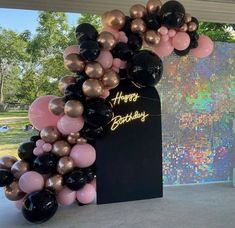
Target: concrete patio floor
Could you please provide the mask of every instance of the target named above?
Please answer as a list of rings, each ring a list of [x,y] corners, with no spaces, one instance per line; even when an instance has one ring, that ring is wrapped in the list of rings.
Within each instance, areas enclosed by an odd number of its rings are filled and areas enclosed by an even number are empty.
[[[232,184],[226,183],[219,184],[197,185],[192,186],[164,187],[164,199],[157,199],[114,204],[104,205],[94,205],[79,207],[75,205],[71,207],[64,208],[60,208],[54,217],[48,222],[39,227],[74,228],[143,228],[231,228],[235,228],[235,188],[232,188]],[[0,197],[0,228],[26,227],[31,225],[25,221],[20,212],[17,211],[10,201],[5,200],[1,190]]]

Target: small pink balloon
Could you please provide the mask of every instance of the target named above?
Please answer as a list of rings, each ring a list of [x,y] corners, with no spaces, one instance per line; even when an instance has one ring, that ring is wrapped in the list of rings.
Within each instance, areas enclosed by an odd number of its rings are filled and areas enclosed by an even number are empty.
[[[101,97],[101,98],[106,99],[110,94],[109,90],[108,89],[104,89],[102,94]]]
[[[44,152],[50,152],[52,149],[52,145],[48,143],[45,143],[42,148]]]
[[[165,42],[162,39],[160,42],[157,46],[153,51],[161,58],[168,56],[173,52],[174,48],[171,43],[170,40],[169,38],[169,40]]]
[[[94,147],[89,144],[83,144],[81,145],[75,145],[72,149],[70,155],[74,161],[77,167],[81,168],[85,168],[90,166],[95,162],[96,156],[96,152],[94,148]]]
[[[119,40],[119,31],[114,29],[110,27],[105,27],[101,30],[104,31],[109,32],[113,34],[117,41]]]
[[[167,35],[163,35],[162,34],[161,39],[165,42],[169,40],[169,36]]]
[[[125,61],[121,61],[120,69],[126,69],[127,65],[127,62]]]
[[[21,211],[22,209],[23,204],[24,202],[24,198],[23,198],[19,200],[14,202],[17,209]]]
[[[80,203],[84,204],[88,204],[93,202],[96,197],[96,191],[94,187],[90,184],[86,184],[81,190],[77,191],[77,199]]]
[[[66,115],[63,115],[59,121],[58,120],[57,126],[58,130],[64,135],[69,135],[71,133],[75,133],[79,131],[83,128],[84,124],[84,119],[82,117],[72,118]]]
[[[198,47],[194,49],[191,50],[192,54],[196,57],[199,58],[203,58],[207,57],[211,55],[214,49],[214,44],[212,40],[207,36],[203,35],[200,35],[198,42]]]
[[[76,192],[69,189],[70,188],[65,187],[58,193],[57,197],[58,203],[62,205],[66,205],[66,206],[70,205],[74,203],[76,199]]]
[[[91,183],[90,183],[95,189],[95,191],[97,187],[96,186],[96,179],[97,178],[93,179]]]
[[[29,108],[28,115],[30,121],[33,125],[33,126],[39,130],[41,130],[46,127],[49,126],[56,126],[58,121],[60,118],[60,116],[57,116],[51,113],[48,108],[48,105],[50,101],[51,100],[58,97],[50,95],[49,95],[47,96],[43,96],[38,98],[33,102]]]
[[[102,65],[104,69],[110,69],[112,67],[113,61],[113,57],[110,51],[102,50],[99,55],[97,59],[95,60],[98,62]]]
[[[175,49],[180,50],[184,50],[188,48],[190,44],[190,39],[189,35],[185,32],[178,32],[174,37],[172,40],[172,44]]]
[[[119,73],[120,69],[116,67],[113,66],[111,69],[117,73]]]
[[[41,139],[36,141],[36,146],[38,147],[42,147],[45,143],[45,141]]]
[[[120,67],[122,63],[122,60],[118,58],[114,58],[113,61],[112,66],[117,68],[121,68]]]
[[[20,177],[19,182],[19,186],[22,191],[29,194],[30,193],[37,191],[42,190],[44,186],[44,180],[42,175],[34,171],[30,171],[25,173]]]
[[[168,33],[168,28],[164,26],[161,26],[159,30],[159,33],[162,35],[167,35]]]
[[[119,33],[119,41],[125,43],[129,42],[128,41],[128,38],[124,32],[122,31],[120,32]]]
[[[43,149],[40,147],[36,147],[35,149],[34,147],[33,153],[35,156],[39,156],[43,154]]]
[[[170,29],[168,33],[168,36],[171,38],[175,36],[176,35],[176,31],[174,29]]]

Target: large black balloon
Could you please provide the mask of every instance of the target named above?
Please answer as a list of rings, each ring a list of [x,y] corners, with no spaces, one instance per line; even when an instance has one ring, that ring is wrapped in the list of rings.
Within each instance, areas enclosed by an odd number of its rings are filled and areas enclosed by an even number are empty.
[[[22,143],[18,149],[18,154],[19,158],[20,158],[25,161],[29,162],[33,162],[36,157],[33,153],[33,151],[36,146],[35,142],[24,142],[26,143]]]
[[[124,32],[125,32],[126,36],[127,35],[132,33],[131,28],[132,18],[131,18],[128,16],[126,16],[125,22],[125,26],[120,30]]]
[[[94,178],[94,174],[95,176],[93,169],[91,168],[87,168],[83,170],[87,181],[87,183],[90,183]]]
[[[142,86],[154,86],[158,83],[161,78],[163,71],[163,65],[162,61],[157,55],[150,51],[146,50],[141,50],[143,51],[140,51],[136,54],[133,57],[128,63],[128,73],[131,80],[136,83]]]
[[[77,191],[84,187],[84,186],[87,182],[87,179],[85,174],[80,168],[79,170],[75,170],[70,173],[66,175],[65,174],[64,181],[65,185],[69,188],[74,191]]]
[[[80,132],[80,135],[81,133],[82,137],[84,137],[89,140],[92,140],[100,137],[103,136],[104,132],[104,130],[102,126],[98,127],[95,127],[90,125],[86,123],[83,128]]]
[[[128,78],[128,76],[127,69],[120,69],[119,72],[119,76],[121,80],[124,80]]]
[[[90,40],[86,40],[88,41],[84,41],[80,43],[80,56],[85,60],[89,61],[93,61],[98,57],[100,52],[100,48],[98,42]]]
[[[133,53],[133,52],[129,46],[128,45],[128,44],[122,42],[118,42],[120,43],[117,43],[115,47],[111,51],[114,58],[118,58],[124,61],[126,61],[132,57]]]
[[[135,52],[141,49],[142,45],[142,38],[137,34],[132,34],[128,35],[128,44],[127,42],[128,46],[132,49],[131,50]]]
[[[174,49],[175,54],[179,56],[186,56],[190,51],[190,47],[188,47],[188,48],[184,50],[180,50]]]
[[[45,174],[54,173],[56,171],[58,160],[59,160],[57,156],[51,153],[46,153],[48,154],[45,154],[38,156],[35,160],[33,164],[33,170],[41,174]]]
[[[161,27],[161,20],[158,14],[156,13],[151,13],[153,14],[146,15],[144,18],[144,20],[146,24],[148,29],[157,30]]]
[[[80,43],[87,40],[96,40],[98,35],[98,33],[94,26],[90,25],[92,24],[86,23],[84,23],[77,26],[76,31],[76,37],[79,43]]]
[[[54,194],[48,190],[44,190],[40,191],[34,192],[26,196],[23,203],[22,212],[24,216],[29,222],[34,223],[42,223],[50,219],[55,213],[57,211],[58,205],[55,194]]]
[[[10,171],[5,169],[0,169],[0,187],[4,187],[11,184],[14,180],[14,177]]]
[[[66,87],[65,89],[64,96],[65,94],[64,99],[65,101],[72,100],[76,100],[83,101],[85,99],[85,95],[83,94],[82,87],[83,82],[81,80],[81,83],[72,84]]]
[[[185,14],[185,10],[184,6],[180,3],[176,1],[168,1],[161,7],[160,14],[161,21],[166,27],[171,28],[177,28],[181,27],[184,23]]]
[[[99,98],[94,98],[96,99],[91,99],[86,102],[84,113],[85,121],[89,124],[96,127],[103,126],[107,125],[111,120],[113,116],[113,112],[110,104],[104,101],[106,100]]]

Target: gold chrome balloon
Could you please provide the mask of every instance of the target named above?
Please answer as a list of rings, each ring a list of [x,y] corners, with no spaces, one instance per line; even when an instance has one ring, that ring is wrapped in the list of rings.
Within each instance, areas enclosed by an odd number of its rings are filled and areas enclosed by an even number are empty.
[[[146,32],[144,36],[146,43],[151,46],[157,46],[155,45],[159,44],[160,40],[161,39],[159,34],[155,31],[154,30],[150,30]]]
[[[188,30],[188,26],[189,25],[185,24],[181,26],[179,30],[182,32],[186,32]]]
[[[188,31],[191,32],[196,31],[198,26],[197,25],[196,23],[192,22],[191,21],[188,25]]]
[[[40,133],[41,139],[48,143],[52,143],[58,140],[60,137],[61,136],[59,131],[58,131],[56,127],[50,126],[51,127],[46,127],[42,129]]]
[[[70,157],[65,156],[65,157],[60,158],[60,159],[57,165],[57,172],[62,175],[63,175],[73,170],[75,166],[75,164],[72,158]]]
[[[85,73],[91,78],[98,79],[102,77],[104,73],[104,70],[101,64],[97,62],[91,62],[87,64],[85,68]]]
[[[51,177],[50,176],[46,182],[45,187],[50,190],[57,192],[61,190],[62,190],[63,186],[63,179],[62,175],[57,175],[59,174],[55,175]]]
[[[76,54],[71,54],[67,56],[64,60],[64,64],[65,68],[71,71],[72,72],[82,72],[84,70],[85,66],[85,62]]]
[[[61,157],[69,155],[71,151],[71,147],[69,143],[63,140],[59,140],[61,141],[56,141],[53,145],[52,149],[52,153],[56,155]]]
[[[19,161],[16,162],[16,164],[15,162],[11,168],[11,172],[14,176],[14,177],[18,179],[25,173],[30,170],[30,167],[28,163],[22,160]]]
[[[125,14],[119,10],[113,10],[109,12],[103,17],[103,22],[105,25],[117,30],[120,30],[125,24]]]
[[[71,144],[76,144],[77,143],[77,139],[80,138],[80,133],[78,132],[76,133],[71,133],[71,134],[67,136],[67,141]]]
[[[79,101],[75,100],[70,100],[66,102],[64,109],[65,114],[70,117],[74,118],[78,117],[82,115],[84,110],[83,104]]]
[[[184,19],[185,23],[188,23],[192,21],[192,16],[190,14],[186,13],[185,17],[185,21]]]
[[[17,181],[14,181],[14,182],[10,184],[11,185],[5,187],[5,194],[6,198],[12,201],[17,201],[23,198],[26,194],[21,190]]]
[[[112,33],[104,31],[105,32],[101,32],[98,37],[97,40],[100,45],[102,49],[106,50],[110,50],[114,48],[117,42],[116,39]]]
[[[147,10],[146,10],[145,6],[144,6],[140,4],[135,4],[137,5],[133,5],[130,9],[130,15],[133,19],[137,19],[137,18],[141,19],[142,18],[147,14]]]
[[[98,80],[94,79],[90,79],[86,80],[83,84],[83,88],[82,86],[83,92],[86,96],[91,98],[100,97],[102,93],[104,88],[102,82]]]
[[[80,144],[86,144],[87,143],[87,139],[86,139],[82,137],[81,137],[77,139],[77,143]]]
[[[144,33],[146,30],[146,26],[145,22],[141,19],[137,19],[139,18],[135,19],[134,19],[131,24],[131,31],[134,33]]]
[[[14,156],[6,155],[8,156],[4,156],[0,158],[0,169],[9,169],[7,170],[11,169],[12,165],[16,162],[17,162],[17,158],[13,157]]]
[[[58,97],[60,98],[55,98],[51,100],[50,101],[48,107],[50,112],[53,113],[53,114],[58,116],[63,114],[64,113],[64,109],[65,103],[62,98]]]
[[[62,94],[64,94],[65,89],[68,85],[75,84],[76,82],[76,78],[73,76],[66,76],[62,78],[61,78],[58,85],[59,89]]]
[[[118,86],[120,82],[120,80],[119,76],[116,72],[112,70],[108,70],[104,75],[102,79],[102,82],[105,88],[110,89],[112,89]]]
[[[154,13],[156,13],[160,11],[162,4],[163,3],[159,0],[149,0],[147,3],[146,7],[149,14]]]

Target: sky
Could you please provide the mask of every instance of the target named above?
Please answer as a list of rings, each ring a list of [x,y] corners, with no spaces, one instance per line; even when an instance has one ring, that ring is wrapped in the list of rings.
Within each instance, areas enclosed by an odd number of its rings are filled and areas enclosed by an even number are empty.
[[[34,34],[36,28],[38,24],[37,19],[39,12],[40,11],[24,10],[8,9],[4,9],[0,8],[0,27],[11,29],[17,32],[21,32],[25,30],[29,30]],[[70,26],[71,25],[76,25],[77,20],[80,14],[76,13],[67,13]]]

